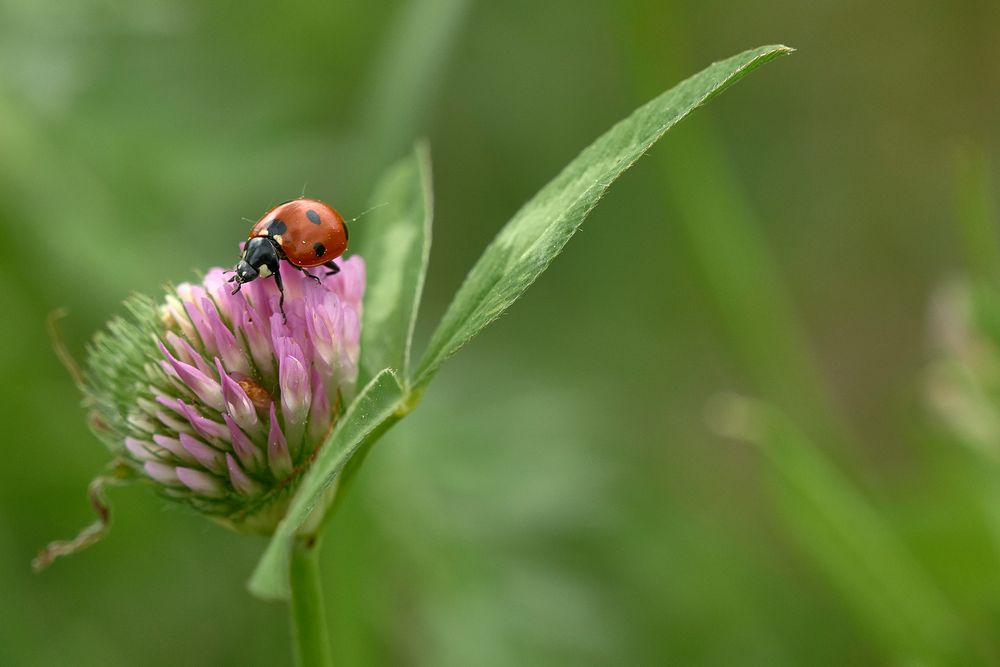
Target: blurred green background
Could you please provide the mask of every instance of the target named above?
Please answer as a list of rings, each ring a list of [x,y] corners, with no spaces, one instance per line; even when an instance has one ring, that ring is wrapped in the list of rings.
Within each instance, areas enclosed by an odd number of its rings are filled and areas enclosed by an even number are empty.
[[[1000,659],[1000,471],[931,418],[922,401],[930,295],[943,278],[963,271],[960,191],[996,191],[987,171],[963,182],[961,166],[999,151],[1000,5],[990,1],[875,3],[853,1],[733,3],[421,0],[375,3],[0,0],[0,205],[3,305],[0,405],[6,430],[0,467],[0,665],[259,665],[291,662],[285,609],[250,598],[243,587],[264,542],[233,535],[136,487],[113,490],[117,526],[105,542],[34,577],[28,561],[47,540],[69,536],[92,519],[84,490],[108,456],[87,430],[75,387],[59,364],[44,330],[47,313],[66,305],[63,337],[75,355],[132,290],[153,294],[212,265],[231,265],[250,218],[303,191],[358,215],[379,172],[421,135],[432,140],[438,213],[419,340],[424,340],[468,269],[505,220],[585,145],[648,98],[713,61],[765,43],[786,42],[799,52],[750,76],[675,130],[613,189],[566,251],[518,305],[445,368],[416,412],[376,447],[329,534],[324,555],[335,655],[351,665],[668,664],[697,665],[991,664]],[[771,400],[799,431],[763,450],[712,434],[704,406],[722,390]]]

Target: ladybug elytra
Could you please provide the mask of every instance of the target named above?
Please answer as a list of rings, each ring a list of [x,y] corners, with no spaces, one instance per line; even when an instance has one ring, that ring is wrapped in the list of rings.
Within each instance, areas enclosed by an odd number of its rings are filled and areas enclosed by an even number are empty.
[[[330,270],[325,275],[333,275],[340,271],[334,260],[346,252],[349,236],[345,220],[335,209],[318,200],[301,198],[286,202],[268,211],[251,229],[240,260],[234,269],[235,275],[228,281],[237,283],[232,293],[237,294],[243,284],[261,277],[273,276],[280,293],[279,306],[283,316],[284,292],[279,269],[279,260],[285,260],[294,268],[320,283],[320,278],[305,270],[314,267],[323,266]]]

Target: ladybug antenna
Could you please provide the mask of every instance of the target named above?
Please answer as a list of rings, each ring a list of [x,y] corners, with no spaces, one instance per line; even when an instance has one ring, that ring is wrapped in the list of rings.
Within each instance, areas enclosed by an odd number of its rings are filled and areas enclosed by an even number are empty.
[[[301,191],[300,198],[305,198],[306,190],[308,186],[308,182],[305,182]]]
[[[389,205],[390,202],[383,202],[367,209],[349,221],[352,223],[356,222],[360,218],[375,210]]]

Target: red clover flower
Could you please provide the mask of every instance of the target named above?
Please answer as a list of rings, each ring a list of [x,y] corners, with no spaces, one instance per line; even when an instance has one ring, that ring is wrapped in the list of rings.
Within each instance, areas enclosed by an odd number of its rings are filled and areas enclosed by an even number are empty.
[[[282,516],[299,477],[332,427],[357,378],[362,300],[365,287],[365,266],[359,255],[340,261],[341,272],[314,282],[285,262],[281,264],[287,322],[278,309],[279,292],[272,280],[254,280],[234,296],[221,268],[210,269],[200,284],[183,283],[169,292],[161,306],[146,297],[133,296],[127,303],[132,319],[115,318],[91,345],[84,385],[93,430],[118,458],[127,475],[148,479],[168,498],[186,505],[237,531],[269,534]],[[73,543],[54,543],[39,558],[39,566],[94,541],[83,536]]]

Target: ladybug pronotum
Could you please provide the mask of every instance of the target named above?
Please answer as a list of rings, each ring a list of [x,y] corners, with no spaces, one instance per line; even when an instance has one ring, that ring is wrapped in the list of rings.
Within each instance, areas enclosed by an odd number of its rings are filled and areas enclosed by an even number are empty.
[[[228,281],[237,283],[232,294],[239,292],[242,285],[261,277],[273,276],[280,293],[279,308],[284,319],[284,292],[279,269],[279,260],[285,260],[294,268],[320,283],[320,278],[308,272],[307,268],[323,266],[330,270],[325,275],[338,274],[339,268],[334,261],[346,251],[349,237],[345,220],[335,209],[317,200],[299,198],[282,204],[268,211],[251,229],[241,258],[235,268],[235,275]]]

